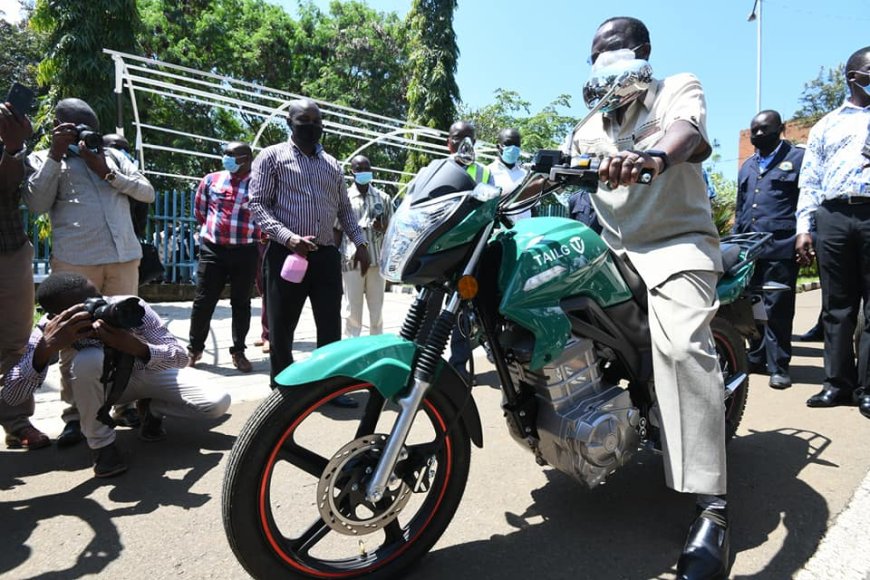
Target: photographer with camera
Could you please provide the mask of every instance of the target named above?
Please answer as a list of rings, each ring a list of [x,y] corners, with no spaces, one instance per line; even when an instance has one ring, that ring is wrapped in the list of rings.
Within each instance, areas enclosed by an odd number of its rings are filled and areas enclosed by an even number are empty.
[[[48,213],[52,224],[51,255],[51,272],[76,272],[91,280],[98,290],[105,295],[135,295],[138,291],[138,267],[142,252],[130,218],[130,199],[151,203],[154,199],[154,189],[135,164],[120,151],[104,147],[97,117],[89,105],[81,99],[69,98],[57,102],[50,149],[32,153],[28,159],[32,167],[22,198],[34,214]],[[69,361],[62,355],[61,362],[62,399],[72,406],[64,411],[63,418],[67,426],[58,439],[58,446],[72,445],[82,439],[78,416],[70,391]]]
[[[369,335],[383,334],[383,309],[385,282],[377,266],[385,232],[392,215],[392,201],[388,195],[371,185],[373,175],[369,159],[362,155],[357,155],[351,161],[351,170],[354,182],[348,189],[348,194],[355,217],[368,245],[372,265],[362,272],[359,265],[354,263],[355,245],[343,233],[340,223],[336,222],[336,236],[340,243],[342,255],[342,273],[345,298],[347,302],[345,313],[345,335],[349,337],[359,336],[362,328],[363,302],[364,296],[368,306],[369,318]]]
[[[52,273],[39,287],[36,299],[47,314],[32,333],[25,353],[4,379],[1,398],[14,405],[32,394],[44,381],[48,366],[59,354],[68,356],[71,361],[71,389],[81,415],[81,426],[94,457],[94,473],[96,477],[110,477],[124,472],[127,468],[115,443],[115,433],[106,414],[108,404],[137,401],[141,419],[140,438],[148,442],[166,439],[162,418],[167,415],[189,418],[215,419],[223,415],[231,404],[229,394],[209,385],[207,374],[187,367],[187,351],[168,330],[157,315],[147,304],[135,297],[103,297],[95,285],[82,275],[70,272]],[[128,376],[122,376],[124,358],[132,362]]]
[[[21,188],[25,176],[26,142],[32,135],[31,123],[22,111],[17,111],[10,103],[0,104],[0,270],[4,274],[0,280],[0,318],[3,322],[3,331],[0,335],[0,385],[11,367],[23,353],[32,325],[34,297],[32,268],[33,248],[27,237],[19,209]],[[11,448],[39,449],[50,445],[50,439],[31,424],[29,418],[34,412],[34,399],[32,394],[13,404],[0,396],[0,424],[6,432],[6,445]]]

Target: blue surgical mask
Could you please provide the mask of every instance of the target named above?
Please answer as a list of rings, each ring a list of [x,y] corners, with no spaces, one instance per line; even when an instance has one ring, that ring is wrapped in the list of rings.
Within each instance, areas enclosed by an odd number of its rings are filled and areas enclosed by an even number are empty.
[[[366,172],[359,172],[354,174],[354,181],[358,184],[362,185],[366,185],[370,183],[373,179],[373,173],[370,171]]]
[[[232,174],[236,172],[241,168],[237,161],[235,157],[228,155],[224,155],[222,158],[223,167]]]
[[[507,164],[515,164],[520,157],[521,151],[520,147],[514,145],[510,145],[504,147],[501,152],[501,159]]]
[[[76,155],[80,155],[79,154],[80,149],[78,145],[74,144],[70,144],[69,146],[68,144],[68,150]]]
[[[870,82],[867,83],[869,84],[864,85],[858,84],[857,79],[853,81],[855,85],[856,85],[860,88],[869,96],[870,96]],[[857,74],[861,74],[865,76],[870,76],[870,73],[867,73],[856,71]]]

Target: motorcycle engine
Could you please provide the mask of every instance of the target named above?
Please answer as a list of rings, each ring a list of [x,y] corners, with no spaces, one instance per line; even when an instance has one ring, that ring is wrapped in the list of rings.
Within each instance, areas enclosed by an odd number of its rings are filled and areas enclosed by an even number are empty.
[[[512,364],[515,384],[524,383],[524,388],[533,388],[538,402],[537,415],[538,440],[522,440],[524,447],[530,445],[538,458],[576,479],[590,488],[603,482],[608,475],[631,458],[639,444],[638,427],[640,423],[640,412],[633,406],[627,390],[603,382],[591,339],[571,339],[559,359],[534,372],[528,370],[526,365]]]

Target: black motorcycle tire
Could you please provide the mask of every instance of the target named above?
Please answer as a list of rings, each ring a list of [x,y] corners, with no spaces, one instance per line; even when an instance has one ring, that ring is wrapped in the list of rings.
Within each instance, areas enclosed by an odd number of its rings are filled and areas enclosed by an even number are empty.
[[[748,377],[749,369],[744,338],[727,319],[716,317],[711,324],[712,331],[721,369],[725,378],[742,373],[747,374],[747,380],[725,401],[726,442],[730,441],[736,433],[743,416],[747,402],[749,385]]]
[[[362,576],[376,580],[400,577],[403,570],[427,553],[447,528],[459,504],[467,482],[470,462],[470,438],[457,418],[457,410],[435,385],[427,394],[415,421],[427,416],[438,433],[445,433],[446,444],[439,450],[437,472],[429,489],[433,494],[425,497],[420,509],[401,531],[404,538],[385,549],[390,540],[371,553],[355,567],[354,556],[331,563],[303,553],[292,552],[292,541],[280,535],[268,501],[261,499],[262,494],[271,494],[277,454],[299,424],[331,399],[345,392],[366,389],[375,394],[374,386],[354,379],[340,377],[299,388],[277,388],[257,409],[244,426],[230,454],[222,489],[222,512],[225,531],[234,554],[248,573],[255,578],[357,578]],[[309,502],[315,502],[317,494],[312,490]]]

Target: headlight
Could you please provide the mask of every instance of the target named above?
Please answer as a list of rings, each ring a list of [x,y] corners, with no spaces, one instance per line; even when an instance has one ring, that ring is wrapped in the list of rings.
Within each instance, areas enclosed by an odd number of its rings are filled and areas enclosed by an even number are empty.
[[[459,206],[465,194],[442,197],[427,204],[411,207],[410,196],[406,198],[394,214],[385,236],[379,264],[381,273],[385,279],[395,283],[400,283],[405,267],[423,240],[434,230]]]

